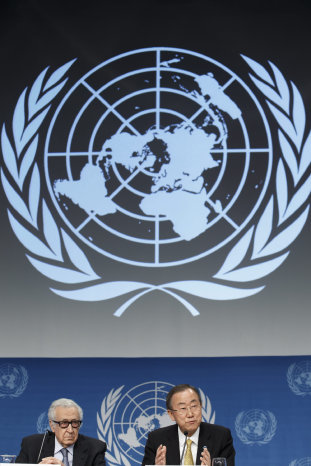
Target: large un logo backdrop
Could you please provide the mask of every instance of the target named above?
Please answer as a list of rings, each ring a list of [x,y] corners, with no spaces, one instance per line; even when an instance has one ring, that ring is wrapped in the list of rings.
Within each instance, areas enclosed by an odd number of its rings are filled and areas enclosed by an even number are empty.
[[[151,381],[140,384],[129,389],[126,389],[122,386],[111,390],[103,400],[100,410],[97,415],[98,434],[98,438],[107,442],[106,460],[110,466],[121,464],[125,466],[133,466],[137,464],[141,464],[143,457],[148,434],[152,430],[172,424],[166,409],[166,397],[168,392],[175,385],[161,381]],[[202,400],[202,421],[214,423],[215,417],[215,412],[212,412],[212,407],[208,396],[199,388],[200,393]]]
[[[278,68],[270,63],[267,68],[247,57],[241,57],[250,66],[252,85],[265,103],[265,112],[253,91],[236,74],[220,63],[201,54],[185,50],[161,47],[135,50],[110,59],[88,72],[66,93],[52,116],[49,111],[53,103],[64,91],[65,77],[74,61],[68,63],[53,72],[43,71],[30,88],[22,93],[15,108],[10,132],[4,124],[1,138],[4,163],[1,172],[2,184],[10,205],[9,218],[13,231],[28,251],[28,259],[39,272],[63,285],[61,289],[51,289],[65,298],[91,301],[108,299],[131,292],[137,293],[117,309],[115,315],[119,316],[140,296],[157,289],[174,296],[195,316],[199,312],[178,293],[183,292],[203,298],[228,300],[250,296],[262,290],[263,286],[252,288],[252,282],[263,278],[281,265],[288,255],[288,249],[306,223],[309,208],[306,204],[311,188],[310,168],[311,145],[302,98],[294,84],[288,83]],[[89,247],[104,256],[124,264],[157,269],[172,267],[195,261],[215,253],[229,243],[233,246],[219,269],[209,271],[201,280],[175,281],[158,285],[130,280],[108,281],[106,271],[96,271],[88,258]],[[44,147],[44,176],[50,199],[45,199],[42,190],[43,162],[38,153],[39,135],[45,120],[49,121]],[[272,138],[268,119],[273,122],[274,134]]]

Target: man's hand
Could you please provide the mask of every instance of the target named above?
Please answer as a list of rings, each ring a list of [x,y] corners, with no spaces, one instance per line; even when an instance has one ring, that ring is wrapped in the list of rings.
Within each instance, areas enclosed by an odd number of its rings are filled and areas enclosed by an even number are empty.
[[[203,449],[202,453],[200,457],[201,465],[204,465],[211,466],[211,459],[210,454],[207,448],[205,447],[203,447]]]
[[[156,455],[155,461],[155,465],[166,465],[166,446],[160,445],[157,450]]]
[[[47,458],[43,458],[39,464],[57,464],[59,465],[64,466],[64,463],[60,460],[54,457],[45,457]]]

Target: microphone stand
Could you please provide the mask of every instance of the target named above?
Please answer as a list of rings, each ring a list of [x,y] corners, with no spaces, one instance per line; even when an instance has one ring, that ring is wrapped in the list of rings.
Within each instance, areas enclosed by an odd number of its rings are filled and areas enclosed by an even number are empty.
[[[47,430],[49,429],[47,429],[44,434],[44,435],[41,445],[40,449],[36,463],[40,462],[39,461],[42,450],[46,436],[49,431]]]
[[[183,458],[184,454],[187,441],[187,439],[188,431],[184,431],[185,439],[184,443],[181,457],[180,461],[180,465],[182,465]]]

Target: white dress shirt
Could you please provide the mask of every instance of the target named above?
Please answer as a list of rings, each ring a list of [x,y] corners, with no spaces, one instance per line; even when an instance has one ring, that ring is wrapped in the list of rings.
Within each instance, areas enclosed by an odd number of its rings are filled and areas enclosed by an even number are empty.
[[[54,457],[62,461],[63,463],[63,455],[61,451],[64,447],[59,443],[56,437],[55,438],[55,444],[54,453]],[[69,466],[72,466],[73,462],[73,451],[74,445],[72,445],[67,447],[68,454],[68,458]]]

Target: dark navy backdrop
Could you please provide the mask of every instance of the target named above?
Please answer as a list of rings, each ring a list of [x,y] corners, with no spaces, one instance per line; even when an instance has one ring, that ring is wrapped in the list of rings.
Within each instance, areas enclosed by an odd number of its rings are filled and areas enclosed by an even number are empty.
[[[109,443],[108,464],[139,464],[148,428],[158,426],[155,419],[147,425],[137,424],[138,415],[151,415],[155,404],[162,405],[158,412],[163,414],[165,393],[171,384],[190,382],[202,390],[205,412],[209,412],[210,420],[215,415],[215,422],[231,428],[237,453],[237,466],[280,466],[302,464],[308,465],[311,454],[311,435],[310,426],[311,410],[310,357],[295,357],[196,358],[127,358],[27,359],[2,359],[0,367],[0,453],[18,454],[21,437],[46,429],[46,413],[51,401],[62,396],[72,398],[83,406],[85,417],[81,432],[87,435],[103,438]],[[122,439],[120,432],[129,434],[130,427],[137,429]],[[125,459],[115,462],[119,452]],[[140,446],[135,445],[135,440],[140,442]],[[152,392],[154,386],[159,393]],[[301,458],[309,458],[302,463]]]

